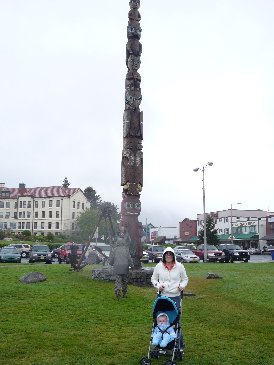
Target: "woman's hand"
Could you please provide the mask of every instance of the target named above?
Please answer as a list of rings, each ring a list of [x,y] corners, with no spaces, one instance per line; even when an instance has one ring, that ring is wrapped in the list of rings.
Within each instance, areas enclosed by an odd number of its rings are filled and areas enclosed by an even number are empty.
[[[163,291],[163,290],[165,287],[162,283],[159,287],[159,291]]]

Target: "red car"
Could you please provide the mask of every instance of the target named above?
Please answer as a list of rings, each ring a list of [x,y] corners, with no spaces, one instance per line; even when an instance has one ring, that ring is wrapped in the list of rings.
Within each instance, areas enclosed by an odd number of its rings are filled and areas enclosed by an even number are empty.
[[[58,261],[61,265],[62,262],[64,262],[68,264],[70,263],[71,247],[73,243],[69,242],[60,247],[59,250],[58,257]],[[77,246],[77,258],[78,260],[81,256],[85,246],[84,244],[76,244]]]
[[[218,250],[218,249],[216,246],[212,245],[207,245],[207,258],[208,262],[222,262],[225,260],[225,256],[223,252],[223,251]],[[192,249],[192,252],[197,255],[200,259],[204,261],[204,244],[197,246],[197,249]]]

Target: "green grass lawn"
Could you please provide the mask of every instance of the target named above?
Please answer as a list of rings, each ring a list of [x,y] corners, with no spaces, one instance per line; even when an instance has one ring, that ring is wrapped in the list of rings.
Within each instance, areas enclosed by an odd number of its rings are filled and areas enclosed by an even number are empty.
[[[155,289],[129,286],[128,298],[117,301],[114,295],[113,283],[90,280],[91,266],[86,267],[82,272],[69,272],[69,265],[19,264],[0,264],[0,364],[13,365],[129,365],[139,364],[140,357],[146,356],[148,347],[152,323],[151,310],[155,295]],[[190,281],[187,290],[196,295],[184,298],[183,324],[186,346],[183,364],[204,365],[245,365],[274,365],[274,262],[258,264],[210,264],[185,264]],[[30,271],[39,271],[45,274],[47,278],[45,282],[33,284],[22,284],[19,279]],[[206,278],[208,271],[221,275],[222,279],[211,280]],[[164,364],[165,359],[153,360],[151,364]]]

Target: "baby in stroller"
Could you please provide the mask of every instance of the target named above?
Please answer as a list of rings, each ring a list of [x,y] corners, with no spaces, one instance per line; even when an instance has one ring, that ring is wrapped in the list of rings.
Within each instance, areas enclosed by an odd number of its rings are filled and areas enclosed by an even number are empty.
[[[142,358],[140,361],[140,365],[152,365],[152,358],[158,358],[162,356],[169,357],[171,358],[165,362],[165,365],[176,365],[175,359],[182,360],[182,354],[180,350],[180,335],[181,331],[180,318],[180,314],[174,301],[167,297],[159,294],[154,302],[152,310],[153,320],[151,335],[147,356]]]
[[[176,334],[174,330],[173,326],[170,325],[168,315],[164,312],[157,315],[157,326],[154,328],[152,336],[152,345],[155,346],[159,345],[160,347],[164,348],[172,341],[176,338]]]

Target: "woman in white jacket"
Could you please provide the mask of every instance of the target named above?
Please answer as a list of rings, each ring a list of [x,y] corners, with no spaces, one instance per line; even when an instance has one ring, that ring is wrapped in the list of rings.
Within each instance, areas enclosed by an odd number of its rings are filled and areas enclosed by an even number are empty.
[[[188,284],[188,277],[186,271],[182,263],[177,262],[174,251],[171,247],[167,247],[163,253],[162,261],[157,264],[154,269],[151,279],[153,286],[157,288],[159,292],[162,295],[166,296],[173,300],[176,304],[178,309],[182,316],[182,309],[181,305],[182,301],[182,297],[181,293]],[[180,348],[183,353],[184,346],[182,331],[181,330],[180,343]]]

